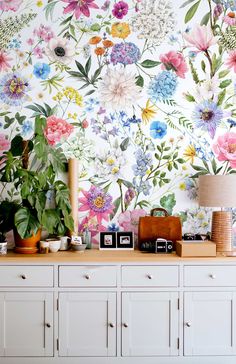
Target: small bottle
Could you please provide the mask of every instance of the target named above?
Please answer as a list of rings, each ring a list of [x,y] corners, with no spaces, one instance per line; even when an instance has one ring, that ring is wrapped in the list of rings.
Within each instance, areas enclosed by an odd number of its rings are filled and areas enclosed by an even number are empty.
[[[87,244],[86,249],[91,249],[92,247],[91,237],[91,233],[88,228],[86,228],[83,234],[83,239],[85,244]]]

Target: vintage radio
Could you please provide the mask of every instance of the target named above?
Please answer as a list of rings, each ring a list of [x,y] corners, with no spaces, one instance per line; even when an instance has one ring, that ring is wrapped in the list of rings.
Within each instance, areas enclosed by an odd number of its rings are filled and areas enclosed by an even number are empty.
[[[170,240],[163,239],[161,238],[156,238],[158,239],[151,240],[144,242],[142,242],[140,246],[140,250],[143,251],[155,253],[172,253],[173,249],[173,242]]]

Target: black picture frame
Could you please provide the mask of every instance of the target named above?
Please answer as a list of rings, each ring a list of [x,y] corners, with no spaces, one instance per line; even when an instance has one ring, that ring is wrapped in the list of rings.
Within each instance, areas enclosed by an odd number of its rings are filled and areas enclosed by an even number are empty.
[[[133,232],[127,232],[123,231],[121,232],[117,232],[117,241],[116,245],[118,250],[133,250],[134,248],[134,243]]]
[[[104,232],[100,232],[99,247],[100,250],[112,250],[116,249],[116,232],[113,232],[108,231]]]

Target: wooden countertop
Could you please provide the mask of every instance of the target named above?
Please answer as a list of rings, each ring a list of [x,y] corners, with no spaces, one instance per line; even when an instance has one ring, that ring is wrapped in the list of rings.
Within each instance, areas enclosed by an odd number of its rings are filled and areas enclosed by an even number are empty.
[[[92,249],[81,253],[70,251],[60,251],[56,253],[40,254],[17,254],[11,251],[10,251],[4,256],[0,256],[0,264],[14,263],[19,264],[24,263],[28,264],[33,263],[39,264],[58,263],[60,264],[65,263],[115,263],[147,263],[155,263],[160,262],[173,263],[193,261],[197,263],[201,263],[208,262],[212,263],[223,262],[236,262],[236,257],[226,257],[222,256],[212,257],[193,257],[185,258],[177,256],[175,253],[169,254],[158,254],[142,252],[138,250],[130,251],[101,251],[97,249]]]

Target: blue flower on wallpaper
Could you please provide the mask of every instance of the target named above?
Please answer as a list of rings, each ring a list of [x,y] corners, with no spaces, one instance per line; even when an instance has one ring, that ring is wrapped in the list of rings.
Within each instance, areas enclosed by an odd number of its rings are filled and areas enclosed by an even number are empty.
[[[141,123],[141,118],[137,118],[134,114],[131,118],[123,119],[122,118],[123,126],[128,127],[130,127],[130,124],[136,124]]]
[[[195,124],[196,127],[208,132],[212,139],[214,138],[216,131],[217,126],[219,125],[223,117],[223,112],[221,109],[215,102],[206,100],[201,103],[197,105],[196,106],[193,113],[193,120]]]
[[[141,54],[139,49],[135,44],[131,42],[126,42],[128,43],[119,43],[114,45],[112,49],[111,56],[111,62],[115,65],[119,63],[124,64],[122,65],[127,65],[135,63],[141,58]]]
[[[138,149],[135,154],[136,160],[136,164],[132,166],[133,171],[135,176],[138,176],[143,177],[146,173],[148,169],[152,164],[152,158],[150,153],[145,153],[140,149]]]
[[[12,73],[8,73],[3,76],[0,80],[0,99],[5,103],[12,106],[20,106],[27,98],[28,100],[28,93],[30,89],[30,86],[28,80],[18,72],[14,72]]]
[[[235,127],[236,127],[236,120],[234,120],[230,118],[226,120],[228,124],[229,123],[230,124],[230,128]]]
[[[177,77],[173,72],[169,71],[162,71],[162,72],[155,76],[150,82],[148,88],[148,94],[153,102],[161,101],[166,100],[172,97],[174,94],[176,90],[177,84]]]
[[[136,177],[135,179],[134,177],[133,182],[136,192],[141,193],[142,193],[146,196],[148,196],[150,193],[152,187],[148,180],[144,181],[142,179],[139,183],[136,181]]]
[[[99,105],[99,101],[96,99],[92,97],[91,97],[87,99],[86,98],[85,105],[85,110],[88,112],[93,112],[98,105]]]
[[[150,126],[150,135],[155,139],[162,139],[167,133],[167,125],[165,123],[158,121],[153,121]]]
[[[38,78],[44,80],[49,76],[50,72],[50,66],[48,64],[44,63],[36,63],[34,66],[33,74]]]
[[[23,138],[27,138],[30,134],[34,132],[34,123],[30,120],[26,120],[22,123],[21,130],[21,135]]]
[[[111,232],[115,232],[119,231],[119,226],[115,223],[113,222],[109,224],[107,230]]]

